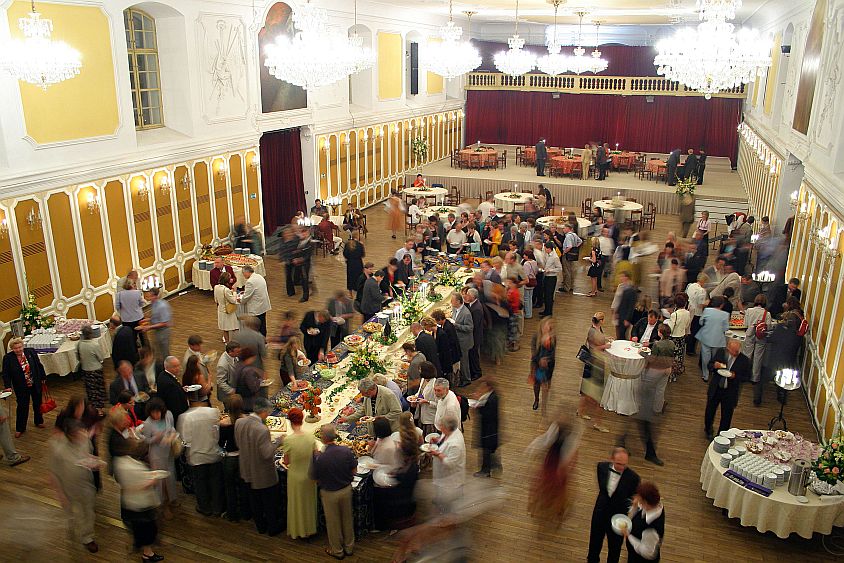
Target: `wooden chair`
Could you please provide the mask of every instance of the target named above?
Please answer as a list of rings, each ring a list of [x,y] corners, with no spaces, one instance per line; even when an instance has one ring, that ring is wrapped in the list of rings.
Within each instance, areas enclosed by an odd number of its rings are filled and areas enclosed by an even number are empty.
[[[469,169],[475,169],[480,170],[482,163],[480,154],[471,154],[469,157]]]
[[[498,165],[502,168],[506,168],[507,166],[508,151],[505,149],[502,154],[498,156]]]
[[[589,218],[591,214],[592,205],[593,201],[592,198],[587,198],[582,201],[581,210],[581,218]]]
[[[654,175],[656,183],[663,179],[667,184],[667,165],[662,164],[658,165],[656,174]]]
[[[447,205],[454,206],[459,205],[460,201],[460,194],[458,188],[455,186],[451,186],[450,190],[445,199]]]
[[[450,155],[450,166],[453,168],[457,167],[458,164],[457,153],[456,151],[452,151]]]
[[[563,174],[562,164],[552,161],[550,165],[549,174],[550,176],[555,177],[553,176],[561,177],[565,174]]]
[[[494,194],[491,190],[487,190],[485,193],[484,197],[484,201],[486,201],[492,198],[493,198]]]
[[[523,165],[523,149],[521,146],[517,146],[515,150],[515,160],[517,165]]]
[[[569,173],[569,177],[574,178],[581,178],[583,170],[582,165],[582,161],[575,161],[572,165]]]
[[[655,223],[656,207],[653,202],[648,202],[646,208],[646,212],[642,216],[642,224],[643,228],[646,224],[650,229],[655,229]]]
[[[630,223],[638,230],[642,230],[641,229],[643,225],[642,221],[643,219],[643,214],[642,210],[631,211]]]
[[[409,232],[414,233],[416,227],[420,221],[418,220],[414,222],[409,214],[405,214],[405,236],[407,236]]]

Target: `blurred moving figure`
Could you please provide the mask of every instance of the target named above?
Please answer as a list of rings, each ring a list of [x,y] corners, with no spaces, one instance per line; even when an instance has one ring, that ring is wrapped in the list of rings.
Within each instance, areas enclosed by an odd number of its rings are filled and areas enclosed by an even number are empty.
[[[552,524],[554,528],[559,527],[565,517],[571,502],[571,498],[568,489],[569,478],[575,466],[578,447],[582,433],[581,426],[574,426],[567,420],[561,417],[551,425],[545,433],[534,440],[527,449],[527,453],[539,459],[539,466],[531,484],[528,509],[530,515],[542,524]]]

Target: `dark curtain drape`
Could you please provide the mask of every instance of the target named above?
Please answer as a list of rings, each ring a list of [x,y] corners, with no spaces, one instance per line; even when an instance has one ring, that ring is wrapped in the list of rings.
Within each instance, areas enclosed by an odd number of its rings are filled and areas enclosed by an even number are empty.
[[[305,208],[305,203],[300,134],[299,128],[266,133],[262,135],[260,142],[260,151],[262,194],[265,230],[268,234],[272,233],[278,225],[289,222],[296,212]]]
[[[608,61],[608,68],[600,75],[611,76],[657,76],[656,67],[653,62],[656,52],[653,46],[633,46],[606,44],[599,47],[603,57]],[[497,72],[494,66],[494,56],[497,52],[507,50],[509,46],[505,43],[472,40],[482,57],[482,65],[476,70]],[[538,55],[548,54],[546,46],[526,45],[525,50],[533,52]],[[563,54],[570,54],[575,46],[565,46],[561,49]],[[589,57],[594,47],[584,46],[586,50],[586,56]]]
[[[737,127],[740,122],[742,99],[656,96],[648,103],[645,96],[562,94],[555,100],[549,92],[468,91],[466,106],[466,139],[479,140],[484,143],[532,145],[544,135],[549,146],[581,147],[588,142],[608,142],[614,148],[616,142],[624,150],[667,153],[676,148],[683,150],[704,148],[709,155],[729,157],[735,167],[738,147]]]

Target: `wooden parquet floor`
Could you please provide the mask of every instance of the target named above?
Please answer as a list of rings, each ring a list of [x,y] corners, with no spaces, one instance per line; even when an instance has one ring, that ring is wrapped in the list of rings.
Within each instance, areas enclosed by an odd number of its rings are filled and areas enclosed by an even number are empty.
[[[522,350],[507,355],[501,366],[484,364],[484,372],[495,374],[500,383],[504,423],[503,473],[490,481],[505,488],[508,496],[506,507],[473,523],[476,561],[583,561],[586,555],[591,511],[596,493],[595,464],[604,459],[628,420],[608,412],[604,422],[613,430],[609,435],[586,428],[571,486],[575,506],[559,531],[531,520],[526,511],[528,481],[533,469],[524,455],[525,446],[546,428],[548,421],[531,409],[532,392],[526,381],[530,339],[539,321],[527,320]],[[702,430],[705,389],[694,361],[688,361],[686,375],[667,388],[668,405],[658,441],[658,451],[666,466],[660,468],[643,461],[643,447],[634,428],[628,440],[632,466],[643,478],[655,481],[663,492],[667,521],[662,561],[832,561],[817,534],[811,541],[794,536],[786,540],[745,527],[723,515],[701,491],[699,480],[700,461],[707,444]],[[0,467],[0,560],[27,562],[91,560],[100,561],[140,560],[140,556],[131,552],[129,535],[120,523],[117,487],[109,477],[98,499],[96,534],[101,550],[93,557],[67,538],[63,513],[48,483],[45,465],[47,430],[32,429],[16,442],[19,450],[32,456],[34,460],[15,468]],[[162,522],[159,551],[170,561],[325,561],[323,536],[307,542],[260,536],[250,523],[235,524],[197,515],[192,497],[184,496],[173,520]],[[558,296],[555,308],[559,337],[557,368],[552,387],[548,416],[561,412],[572,415],[577,405],[581,366],[574,354],[584,339],[593,312],[610,310],[611,291],[595,297]],[[286,296],[280,267],[273,256],[266,259],[273,309],[268,318],[269,328],[278,327],[282,311],[291,310],[300,315],[310,307],[321,307],[334,289],[345,286],[345,266],[332,256],[314,259],[317,291],[308,305]],[[192,290],[171,300],[175,314],[173,352],[182,354],[188,334],[200,333],[210,348],[222,350],[211,294]],[[381,265],[400,244],[387,236],[385,216],[379,207],[369,210],[369,237],[364,241],[368,258]],[[753,408],[749,388],[743,393],[733,424],[743,428],[764,428],[779,407],[770,389],[761,408]],[[380,533],[363,538],[350,561],[389,561],[394,548],[393,540]],[[806,407],[801,400],[792,400],[785,412],[791,429],[814,437]],[[85,392],[81,381],[52,377],[51,389],[61,405],[73,394]],[[675,216],[659,216],[651,239],[657,242],[680,224]],[[478,467],[477,451],[470,446],[467,472],[474,472]],[[474,445],[475,430],[470,420],[466,432],[468,444]],[[589,281],[582,272],[577,275],[577,287],[585,289]],[[266,364],[271,373],[277,373],[277,361],[270,359]],[[53,424],[55,413],[47,415],[47,425]],[[107,367],[107,382],[114,373]]]

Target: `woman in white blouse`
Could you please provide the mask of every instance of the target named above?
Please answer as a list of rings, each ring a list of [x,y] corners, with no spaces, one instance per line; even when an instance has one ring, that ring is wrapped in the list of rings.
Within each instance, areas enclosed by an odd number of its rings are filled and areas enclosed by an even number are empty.
[[[632,522],[632,528],[623,530],[622,534],[626,541],[628,554],[627,563],[640,563],[660,560],[660,547],[664,537],[665,525],[665,515],[659,491],[654,483],[642,480],[635,495],[628,515]]]
[[[410,403],[416,405],[416,417],[426,436],[437,431],[434,425],[437,408],[437,400],[434,390],[434,386],[437,375],[435,366],[430,361],[426,361],[419,365],[420,377],[420,381],[419,390],[417,394],[418,400]]]
[[[234,290],[229,288],[230,276],[228,272],[223,272],[220,276],[218,283],[214,288],[214,300],[217,305],[218,323],[218,327],[223,333],[223,341],[228,342],[231,337],[231,333],[239,329],[239,322],[237,316],[237,296]]]
[[[684,363],[686,347],[686,336],[690,333],[691,319],[690,313],[686,308],[688,303],[688,299],[684,293],[678,293],[674,298],[675,308],[668,318],[665,322],[671,329],[670,337],[675,346],[674,359],[671,376],[671,381],[676,381],[678,376],[684,373],[685,369]]]
[[[752,370],[751,381],[756,384],[760,378],[762,363],[765,354],[766,346],[766,341],[756,339],[756,328],[757,324],[761,323],[765,324],[768,330],[773,324],[772,317],[766,309],[766,295],[760,294],[754,298],[754,306],[749,308],[745,312],[745,322],[747,326],[744,342],[742,344],[742,353],[752,361]]]

